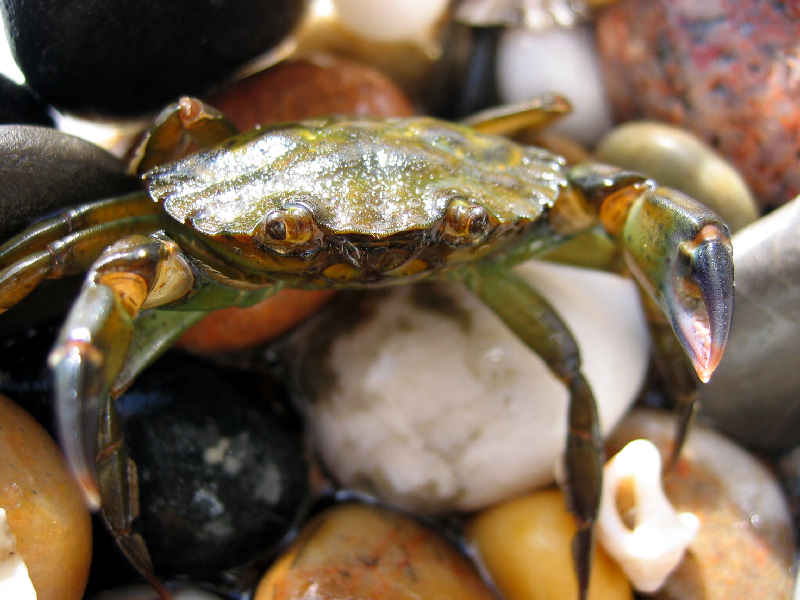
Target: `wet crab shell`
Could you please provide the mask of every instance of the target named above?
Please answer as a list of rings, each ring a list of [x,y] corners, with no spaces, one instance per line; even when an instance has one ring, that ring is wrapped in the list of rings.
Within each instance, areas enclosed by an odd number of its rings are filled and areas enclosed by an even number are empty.
[[[152,170],[144,175],[149,195],[164,206],[169,233],[188,244],[201,245],[218,259],[250,272],[253,265],[302,276],[317,273],[333,280],[366,281],[408,275],[410,268],[423,270],[478,256],[517,236],[521,229],[537,221],[554,202],[566,182],[563,159],[542,149],[521,146],[500,137],[482,135],[465,127],[445,125],[436,119],[418,117],[407,119],[324,119],[262,129],[233,137],[216,148]],[[258,233],[268,215],[297,206],[313,216],[313,230],[297,248],[277,248],[284,259],[262,250],[269,241]],[[449,215],[455,199],[469,209],[485,211],[485,222],[465,243],[447,238],[445,220],[461,217]],[[459,246],[470,246],[467,253],[454,253]]]

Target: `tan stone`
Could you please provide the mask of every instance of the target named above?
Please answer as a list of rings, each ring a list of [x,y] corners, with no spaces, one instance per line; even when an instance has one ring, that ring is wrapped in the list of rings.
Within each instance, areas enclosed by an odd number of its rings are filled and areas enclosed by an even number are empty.
[[[39,600],[80,600],[86,584],[92,552],[91,521],[78,488],[68,471],[60,450],[44,429],[29,415],[5,396],[0,395],[0,505],[7,513],[8,524],[17,542],[16,549],[26,563]]]

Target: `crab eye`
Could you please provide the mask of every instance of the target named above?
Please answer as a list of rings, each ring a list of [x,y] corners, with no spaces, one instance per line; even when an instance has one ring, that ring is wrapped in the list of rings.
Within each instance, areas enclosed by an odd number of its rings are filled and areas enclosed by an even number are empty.
[[[479,242],[485,238],[489,231],[491,223],[490,215],[485,207],[474,203],[461,196],[456,196],[449,202],[444,219],[443,236],[449,242],[455,244],[465,244]]]
[[[312,213],[307,207],[301,204],[290,204],[283,208],[271,211],[264,218],[257,231],[257,237],[265,244],[277,244],[281,246],[296,246],[305,244],[311,240],[315,233],[316,227]]]

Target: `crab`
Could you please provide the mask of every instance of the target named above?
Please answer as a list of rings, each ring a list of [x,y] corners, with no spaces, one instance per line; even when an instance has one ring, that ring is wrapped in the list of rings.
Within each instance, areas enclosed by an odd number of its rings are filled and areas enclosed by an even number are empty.
[[[662,310],[701,381],[707,381],[721,359],[731,325],[733,269],[728,228],[712,211],[677,191],[662,187],[642,175],[593,163],[574,166],[543,148],[523,146],[497,134],[550,120],[568,109],[565,99],[547,95],[522,106],[486,111],[459,125],[428,117],[381,119],[334,117],[258,128],[238,134],[222,115],[197,99],[184,98],[162,111],[132,161],[144,184],[141,191],[84,205],[30,227],[0,247],[0,312],[20,301],[44,279],[89,270],[48,360],[54,376],[56,421],[65,455],[90,507],[99,508],[124,552],[147,578],[155,581],[144,541],[130,527],[136,515],[135,467],[128,457],[114,401],[141,371],[190,326],[214,308],[252,305],[283,288],[360,288],[404,284],[435,277],[459,281],[480,297],[548,366],[570,391],[565,461],[567,497],[578,526],[572,545],[581,598],[586,596],[604,456],[594,396],[581,370],[579,347],[554,308],[510,269],[516,263],[543,253],[598,225],[618,243],[627,268]]]

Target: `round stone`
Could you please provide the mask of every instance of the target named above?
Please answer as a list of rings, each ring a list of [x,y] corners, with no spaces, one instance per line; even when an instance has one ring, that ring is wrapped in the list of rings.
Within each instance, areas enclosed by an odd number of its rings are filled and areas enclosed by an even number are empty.
[[[90,518],[79,489],[68,470],[60,450],[44,429],[25,412],[5,396],[0,395],[0,472],[0,508],[5,509],[9,528],[16,540],[16,550],[25,562],[39,600],[81,600],[87,582],[92,550],[92,542]]]
[[[145,372],[119,401],[120,413],[128,417],[125,427],[131,457],[138,467],[142,532],[158,573],[186,573],[200,576],[242,563],[276,545],[291,526],[309,493],[308,468],[305,458],[299,424],[284,407],[281,387],[273,387],[261,376],[233,369],[224,369],[184,355],[166,356]]]
[[[272,47],[284,37],[298,21],[305,5],[304,0],[232,0],[225,2],[213,0],[164,2],[153,0],[130,2],[126,0],[82,0],[66,4],[56,0],[4,0],[1,5],[13,53],[31,88],[50,104],[71,110],[95,110],[107,113],[138,113],[155,108],[179,95],[201,91],[226,76],[245,61]]]
[[[4,182],[0,191],[0,241],[17,233],[32,221],[60,208],[121,194],[136,188],[138,182],[124,174],[124,167],[119,160],[93,144],[50,128],[22,125],[0,126],[0,179]]]
[[[308,400],[307,412],[311,431],[326,466],[342,485],[366,491],[405,509],[424,511],[471,510],[553,480],[555,463],[561,458],[566,439],[567,391],[540,360],[484,304],[457,284],[416,285],[361,297],[342,296],[329,311],[304,326],[292,340],[287,358],[302,397]],[[558,310],[576,336],[581,349],[583,369],[597,399],[602,428],[607,432],[626,410],[637,394],[647,368],[649,340],[634,284],[618,276],[531,261],[517,270]]]
[[[344,25],[367,38],[386,41],[423,38],[443,14],[448,4],[447,0],[386,0],[378,3],[367,0],[333,0],[338,15]]]
[[[471,564],[448,540],[409,517],[377,506],[354,504],[337,505],[321,513],[305,526],[298,538],[272,566],[258,585],[254,600],[306,600],[313,597],[328,600],[409,600],[413,598],[457,598],[461,600],[490,600],[494,597]]]
[[[571,544],[576,528],[574,517],[567,511],[563,494],[557,490],[542,490],[529,495],[499,504],[480,513],[467,525],[467,539],[476,549],[480,559],[506,600],[546,600],[552,598],[578,598],[578,586],[573,567]],[[625,576],[617,565],[597,544],[593,558],[588,600],[631,600],[632,590]]]
[[[638,171],[654,179],[658,184],[675,188],[703,203],[719,214],[734,231],[740,229],[757,218],[759,213],[757,205],[744,180],[732,165],[722,158],[711,148],[692,134],[680,128],[657,122],[630,122],[617,127],[601,139],[595,151],[596,158],[604,162],[628,169]]]
[[[585,144],[592,144],[612,126],[610,107],[606,98],[601,72],[596,56],[592,32],[583,27],[576,27],[567,29],[555,28],[542,31],[534,31],[523,29],[509,29],[501,38],[497,53],[497,80],[501,99],[505,102],[523,102],[543,93],[557,92],[567,97],[573,105],[573,112],[549,127]]]
[[[414,113],[414,108],[404,92],[386,76],[373,68],[351,60],[318,53],[312,57],[287,61],[237,82],[208,98],[208,102],[224,113],[243,132],[261,124],[288,122],[334,114],[361,115],[378,117],[409,116]]]
[[[616,118],[622,121],[649,119],[670,122],[692,131],[734,164],[746,179],[761,206],[772,207],[788,201],[800,192],[800,174],[796,167],[800,144],[796,124],[800,111],[796,101],[800,88],[796,60],[800,35],[800,9],[792,3],[749,0],[738,2],[695,2],[691,0],[622,0],[600,11],[596,22],[597,40],[608,92]]]

